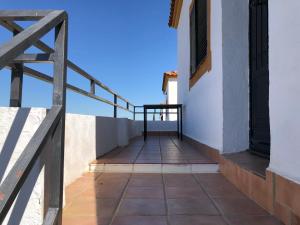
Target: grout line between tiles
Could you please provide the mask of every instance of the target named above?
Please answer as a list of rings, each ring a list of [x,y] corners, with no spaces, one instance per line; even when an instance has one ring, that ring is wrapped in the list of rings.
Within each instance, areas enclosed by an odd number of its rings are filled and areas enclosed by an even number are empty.
[[[226,218],[224,213],[223,211],[214,200],[211,196],[206,190],[201,183],[197,178],[195,174],[192,174],[193,177],[199,185],[204,193],[206,194],[211,201],[212,203],[220,213],[222,218],[227,225],[231,225],[231,224],[227,218]]]
[[[117,214],[123,201],[125,194],[128,188],[128,185],[132,177],[132,173],[131,173],[125,186],[123,190],[118,204],[114,211],[113,215],[111,219],[111,223],[110,221],[109,225],[112,225]]]
[[[166,213],[166,219],[167,225],[171,225],[169,219],[169,213],[167,201],[166,190],[165,180],[162,172],[161,174],[163,185],[164,200]],[[160,152],[161,154],[161,146],[160,137],[159,135],[159,140]]]
[[[144,145],[142,145],[140,150],[136,156],[133,162],[133,164],[135,164],[138,158],[143,150],[145,145],[145,140],[143,144]]]

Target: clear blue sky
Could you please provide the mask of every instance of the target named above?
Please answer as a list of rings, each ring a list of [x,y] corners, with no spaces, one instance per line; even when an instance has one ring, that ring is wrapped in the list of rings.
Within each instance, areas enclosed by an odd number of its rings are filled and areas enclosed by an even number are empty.
[[[69,46],[68,58],[74,62],[115,91],[136,105],[142,105],[146,103],[161,103],[164,99],[161,89],[163,72],[176,69],[176,36],[175,31],[167,26],[170,6],[170,0],[112,0],[78,0],[74,1],[64,0],[1,0],[1,9],[65,9],[69,15]],[[52,85],[26,77],[24,79],[23,106],[50,107],[51,103]],[[67,97],[67,112],[112,116],[112,107],[69,91]],[[0,106],[7,106],[9,101],[9,91],[10,75],[9,71],[1,70],[0,75]],[[68,82],[88,90],[88,81],[68,70]],[[4,29],[0,27],[0,45],[9,40],[11,34]],[[30,66],[50,75],[52,71],[52,65],[39,65]],[[53,32],[42,39],[53,47]],[[112,100],[111,96],[98,89],[97,94]],[[33,52],[38,52],[34,49],[29,50]],[[127,116],[123,112],[120,116]],[[20,23],[24,26],[29,23]]]

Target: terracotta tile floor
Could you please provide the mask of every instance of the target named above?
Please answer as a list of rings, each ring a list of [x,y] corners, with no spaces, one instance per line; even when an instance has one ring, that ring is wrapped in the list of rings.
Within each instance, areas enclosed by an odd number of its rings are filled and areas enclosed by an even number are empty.
[[[88,173],[77,180],[66,189],[66,205],[63,212],[63,224],[66,225],[280,225],[281,223],[276,220],[265,211],[241,193],[220,174],[123,174],[115,173],[111,174],[107,173],[100,174],[94,173]]]
[[[108,164],[133,164],[131,163],[140,164],[187,164],[191,163],[200,164],[198,163],[204,164],[215,163],[214,161],[204,155],[201,150],[197,149],[190,144],[184,141],[179,141],[177,137],[167,136],[149,136],[146,142],[144,142],[143,137],[139,137],[132,140],[128,146],[121,148],[117,148],[111,152],[99,158],[91,163]]]

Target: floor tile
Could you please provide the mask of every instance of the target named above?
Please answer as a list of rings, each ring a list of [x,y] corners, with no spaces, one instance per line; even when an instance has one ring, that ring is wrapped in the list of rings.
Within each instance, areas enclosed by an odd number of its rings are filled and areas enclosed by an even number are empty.
[[[63,218],[62,225],[109,225],[111,220],[111,218],[98,218],[95,216],[73,216],[69,217],[67,216],[63,216]]]
[[[167,220],[165,216],[123,216],[121,217],[116,217],[113,222],[112,225],[167,225]]]
[[[163,176],[166,187],[179,187],[177,186],[192,187],[199,186],[195,179],[194,178],[191,174],[164,174]]]
[[[125,198],[153,198],[164,199],[164,195],[163,188],[159,187],[128,187],[125,194]]]
[[[230,223],[230,225],[283,225],[282,223],[273,217],[271,216],[236,216],[234,217],[227,217],[227,218]]]
[[[168,199],[167,202],[168,207],[168,211],[170,215],[177,215],[175,214],[182,215],[193,215],[197,214],[202,215],[219,215],[218,211],[210,200],[211,199],[205,198],[179,198],[177,199]]]
[[[163,184],[162,177],[160,176],[142,176],[138,177],[132,177],[129,182],[129,186],[147,187],[163,186],[161,185]]]
[[[226,178],[219,173],[204,173],[202,174],[195,174],[196,179],[205,187],[209,187],[207,188],[213,187],[227,185],[232,185]]]
[[[260,207],[254,202],[249,199],[243,198],[215,198],[213,199],[216,203],[221,209],[225,215],[268,215],[266,211]]]
[[[210,216],[192,215],[171,215],[173,216],[169,216],[169,219],[170,225],[226,225],[225,221],[223,220],[221,216]]]
[[[123,199],[120,206],[117,216],[130,216],[128,215],[137,216],[141,216],[160,215],[166,215],[165,203],[164,200],[154,199]]]
[[[228,197],[241,198],[245,198],[247,197],[234,186],[230,184],[224,184],[222,185],[214,186],[204,187],[204,188],[211,197]]]
[[[207,199],[207,196],[200,187],[166,187],[165,191],[166,193],[166,197],[169,198],[201,198],[206,197]]]
[[[87,198],[89,199],[83,198],[85,199],[77,199],[71,202],[73,203],[64,209],[64,216],[95,216],[98,218],[111,218],[116,208],[118,203],[118,199],[99,199]]]

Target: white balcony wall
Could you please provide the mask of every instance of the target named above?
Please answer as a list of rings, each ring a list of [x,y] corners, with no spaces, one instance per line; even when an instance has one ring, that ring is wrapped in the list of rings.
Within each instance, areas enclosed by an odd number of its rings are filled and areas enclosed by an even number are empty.
[[[89,163],[93,160],[119,146],[123,146],[128,144],[130,139],[136,136],[141,135],[142,129],[138,124],[138,122],[122,118],[114,118],[93,116],[72,114],[66,114],[65,139],[65,155],[64,178],[64,186],[66,186],[82,175],[82,173],[87,172]],[[0,179],[2,182],[11,167],[12,167],[43,120],[46,115],[46,109],[36,108],[14,108],[0,107]],[[43,167],[51,155],[51,151],[47,151],[47,154],[43,154],[37,162],[27,181],[21,190],[21,194],[17,198],[18,203],[12,210],[3,224],[23,224],[38,225],[42,224],[43,210],[43,203],[44,173],[50,172]],[[46,144],[47,149],[52,145]]]
[[[177,131],[177,121],[147,121],[147,131],[151,132],[151,131],[155,132],[159,131],[164,132],[170,132]],[[135,132],[142,133],[144,129],[144,122],[142,121],[135,121],[135,125],[134,125],[136,130],[138,130]]]

